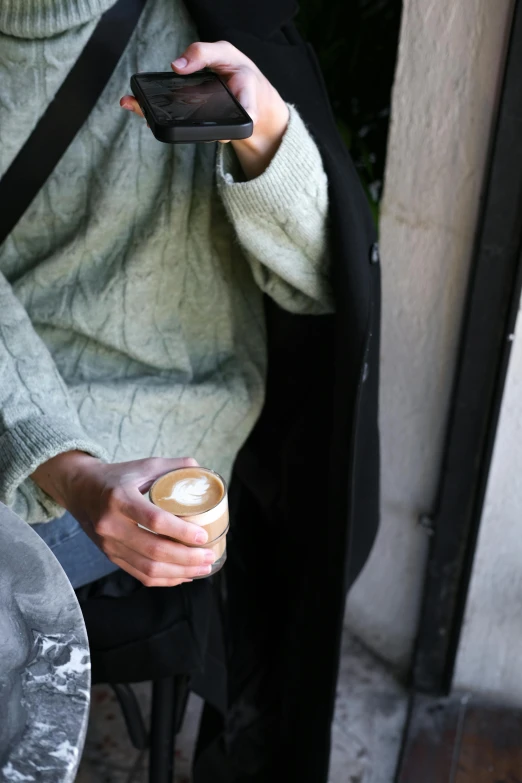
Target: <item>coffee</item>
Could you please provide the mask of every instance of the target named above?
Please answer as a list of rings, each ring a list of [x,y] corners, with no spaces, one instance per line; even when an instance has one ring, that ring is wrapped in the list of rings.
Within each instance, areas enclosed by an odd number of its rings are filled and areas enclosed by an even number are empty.
[[[204,527],[208,535],[208,540],[204,547],[213,550],[217,556],[210,575],[217,572],[223,566],[226,559],[226,536],[229,520],[227,491],[225,482],[219,475],[208,469],[200,467],[189,467],[174,470],[157,479],[150,489],[148,498],[157,506],[185,520]]]
[[[183,516],[203,513],[215,507],[221,501],[225,494],[224,482],[214,473],[208,470],[196,467],[178,469],[163,476],[156,481],[150,492],[152,502],[166,510],[178,516]]]

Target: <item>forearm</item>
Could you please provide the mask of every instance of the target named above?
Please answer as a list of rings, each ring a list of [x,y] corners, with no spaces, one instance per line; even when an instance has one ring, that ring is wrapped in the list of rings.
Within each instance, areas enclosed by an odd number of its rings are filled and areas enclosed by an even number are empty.
[[[104,453],[82,428],[77,412],[50,353],[34,329],[27,313],[5,279],[0,276],[0,499],[29,522],[40,522],[58,515],[61,511],[60,506],[28,478],[42,463],[63,452],[77,450],[92,453],[99,457],[106,457]]]
[[[217,179],[220,194],[252,270],[255,280],[261,289],[288,311],[312,314],[332,312],[333,300],[329,278],[329,264],[327,234],[328,184],[319,151],[296,110],[291,108],[289,122],[277,152],[263,173],[254,179],[242,182],[237,159],[228,146],[218,152]]]

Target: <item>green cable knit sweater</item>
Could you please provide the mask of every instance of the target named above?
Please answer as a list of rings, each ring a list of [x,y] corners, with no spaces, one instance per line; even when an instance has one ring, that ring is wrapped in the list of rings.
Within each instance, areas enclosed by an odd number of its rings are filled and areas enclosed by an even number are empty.
[[[39,464],[59,453],[77,448],[112,462],[155,456],[191,456],[229,478],[234,458],[255,423],[263,404],[266,358],[262,300],[263,291],[288,311],[313,314],[331,311],[325,248],[327,182],[318,150],[295,109],[290,106],[290,122],[280,148],[266,172],[254,180],[242,182],[231,145],[165,145],[156,141],[143,122],[118,107],[133,72],[168,70],[170,61],[199,37],[180,0],[149,0],[129,45],[92,114],[19,224],[0,250],[0,499],[31,523],[53,519],[64,512],[28,478]],[[83,48],[101,15],[114,0],[0,0],[0,175],[7,170]]]

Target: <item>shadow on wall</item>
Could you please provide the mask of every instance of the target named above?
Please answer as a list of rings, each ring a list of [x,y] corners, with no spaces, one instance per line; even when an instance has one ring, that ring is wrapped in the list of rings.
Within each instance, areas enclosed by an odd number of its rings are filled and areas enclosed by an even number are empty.
[[[301,10],[297,21],[302,34],[313,46],[319,58],[340,131],[351,153],[369,199],[376,222],[378,222],[380,200],[382,195],[392,91],[399,37],[402,7],[402,0],[327,0],[300,0]]]

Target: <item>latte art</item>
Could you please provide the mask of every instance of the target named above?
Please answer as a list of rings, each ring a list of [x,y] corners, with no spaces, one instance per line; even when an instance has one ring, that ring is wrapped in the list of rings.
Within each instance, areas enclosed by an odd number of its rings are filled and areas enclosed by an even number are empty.
[[[219,505],[220,501],[226,496],[226,490],[223,482],[219,476],[208,469],[197,467],[191,467],[174,470],[158,479],[151,488],[150,495],[152,502],[170,512],[182,516],[188,516],[207,512]]]
[[[178,481],[172,488],[171,493],[167,496],[158,500],[173,500],[183,506],[198,506],[202,504],[209,492],[210,488],[210,483],[204,475],[200,477],[188,478]]]

